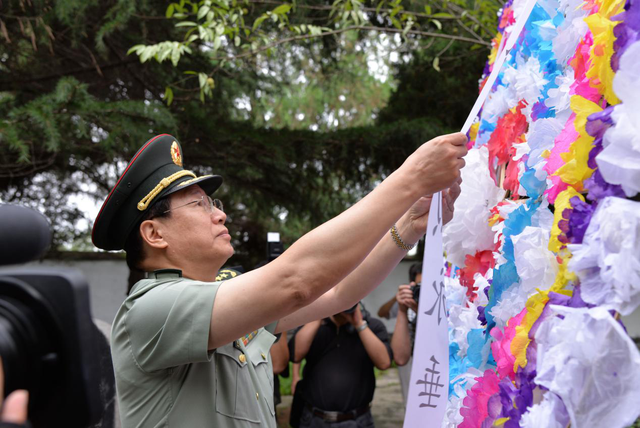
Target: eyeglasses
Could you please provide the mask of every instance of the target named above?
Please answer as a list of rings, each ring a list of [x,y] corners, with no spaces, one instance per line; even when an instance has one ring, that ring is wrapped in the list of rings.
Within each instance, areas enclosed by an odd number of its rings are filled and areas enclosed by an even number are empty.
[[[207,214],[210,214],[214,212],[214,207],[221,211],[225,212],[224,211],[223,203],[218,199],[213,199],[208,196],[202,196],[198,199],[190,202],[180,206],[164,211],[163,214],[165,214],[169,212],[189,205],[196,204],[200,206],[204,209]]]

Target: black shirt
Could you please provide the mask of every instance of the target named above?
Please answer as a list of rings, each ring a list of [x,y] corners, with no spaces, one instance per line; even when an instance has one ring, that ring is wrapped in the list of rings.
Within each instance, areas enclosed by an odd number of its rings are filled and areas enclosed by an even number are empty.
[[[367,405],[372,401],[375,388],[374,366],[364,347],[355,328],[348,323],[338,328],[329,318],[325,318],[319,328],[306,356],[306,363],[302,376],[304,380],[302,394],[306,402],[313,406],[326,411],[347,412]],[[382,322],[374,318],[368,318],[369,329],[385,344],[391,360],[393,360],[388,334]],[[289,343],[291,357],[295,356],[295,335]]]

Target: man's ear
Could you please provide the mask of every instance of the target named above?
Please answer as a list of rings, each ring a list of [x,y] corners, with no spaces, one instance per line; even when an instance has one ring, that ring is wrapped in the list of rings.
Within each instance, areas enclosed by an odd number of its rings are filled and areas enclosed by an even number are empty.
[[[143,221],[140,226],[140,233],[142,238],[150,247],[158,249],[165,248],[168,246],[168,243],[164,240],[161,222],[154,219]]]

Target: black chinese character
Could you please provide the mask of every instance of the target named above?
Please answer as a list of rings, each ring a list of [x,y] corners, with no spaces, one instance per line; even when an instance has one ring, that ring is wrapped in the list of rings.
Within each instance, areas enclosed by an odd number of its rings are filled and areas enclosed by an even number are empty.
[[[444,284],[441,279],[439,290],[434,280],[432,285],[437,296],[436,300],[431,308],[424,313],[428,315],[432,315],[437,306],[438,312],[438,325],[440,325],[442,318],[446,313],[445,301],[444,288]]]
[[[438,218],[438,222],[434,227],[432,232],[432,236],[435,235],[438,227],[442,228],[441,209],[442,201],[442,197],[441,192],[438,192],[435,197],[436,199],[436,204],[438,209],[437,214]]]
[[[432,355],[430,359],[433,363],[433,368],[425,368],[426,373],[423,380],[417,380],[417,385],[424,385],[424,392],[420,392],[418,396],[427,396],[427,403],[421,403],[419,407],[426,407],[437,408],[437,404],[432,404],[431,401],[432,398],[440,398],[440,394],[437,393],[439,387],[444,387],[444,385],[440,383],[440,372],[435,370],[439,363],[433,355]]]

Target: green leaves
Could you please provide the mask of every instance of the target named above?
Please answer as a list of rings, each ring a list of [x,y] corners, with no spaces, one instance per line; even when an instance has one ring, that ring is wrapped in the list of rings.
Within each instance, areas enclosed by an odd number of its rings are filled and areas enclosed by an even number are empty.
[[[183,59],[194,52],[205,57],[196,72],[212,77],[215,65],[224,60],[242,67],[247,58],[262,54],[268,58],[274,54],[275,49],[304,40],[339,34],[350,28],[359,31],[376,31],[401,34],[405,43],[414,43],[426,37],[456,39],[479,46],[488,45],[493,33],[482,33],[483,19],[495,20],[496,7],[489,6],[480,0],[447,0],[439,1],[427,0],[426,4],[418,6],[406,0],[378,0],[374,9],[362,0],[333,0],[329,8],[292,2],[275,3],[262,0],[182,0],[169,3],[164,15],[174,22],[176,40],[166,40],[152,45],[134,45],[128,53],[138,55],[141,62],[146,62],[153,58],[160,63],[168,61],[177,67]],[[209,86],[198,80],[199,100],[205,100],[210,94]],[[439,71],[439,63],[434,61],[433,68]],[[194,86],[196,79],[192,79],[187,86]],[[477,34],[486,34],[487,40],[483,39]]]
[[[213,78],[204,73],[198,73],[198,78],[200,90],[200,100],[203,104],[205,101],[205,97],[212,97],[212,91],[215,87],[215,82]]]
[[[435,57],[437,58],[434,58],[432,65],[435,70],[439,72],[441,71],[439,64],[440,64],[440,57]]]
[[[175,6],[172,2],[167,8],[165,15],[167,18],[171,18],[173,16],[175,8]]]
[[[164,99],[168,107],[173,101],[173,91],[170,86],[166,86],[164,94]]]
[[[288,4],[284,4],[279,6],[272,11],[273,14],[280,15],[288,14],[292,7],[292,5]]]
[[[168,59],[170,59],[174,67],[177,66],[181,56],[186,53],[188,54],[192,53],[191,49],[185,44],[178,42],[165,41],[154,45],[146,46],[148,45],[136,45],[128,50],[127,55],[134,53],[139,56],[141,63],[144,63],[150,59],[155,58],[157,62],[161,63]]]

